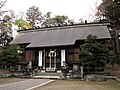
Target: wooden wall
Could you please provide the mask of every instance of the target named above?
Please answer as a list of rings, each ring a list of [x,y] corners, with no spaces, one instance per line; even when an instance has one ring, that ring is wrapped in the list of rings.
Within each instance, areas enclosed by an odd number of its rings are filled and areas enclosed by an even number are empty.
[[[26,54],[25,57],[26,55],[25,59],[28,60],[34,61],[35,59],[35,51],[33,50],[28,50],[27,52],[26,50]]]

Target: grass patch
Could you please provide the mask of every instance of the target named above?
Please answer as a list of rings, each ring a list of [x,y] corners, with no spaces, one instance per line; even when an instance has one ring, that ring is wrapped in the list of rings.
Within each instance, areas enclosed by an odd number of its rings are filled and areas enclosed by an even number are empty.
[[[120,83],[115,81],[116,80],[109,80],[105,82],[90,82],[75,80],[57,80],[53,82],[41,87],[39,87],[33,90],[120,90]]]

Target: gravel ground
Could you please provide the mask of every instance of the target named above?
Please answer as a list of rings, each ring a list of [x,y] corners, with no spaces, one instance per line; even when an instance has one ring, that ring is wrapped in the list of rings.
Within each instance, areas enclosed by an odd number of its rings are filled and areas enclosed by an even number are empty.
[[[105,82],[90,82],[75,80],[57,80],[55,81],[50,83],[44,86],[39,87],[33,90],[120,90],[120,83],[113,80],[109,80]]]
[[[120,90],[120,83],[115,81],[116,80],[109,80],[105,82],[88,82],[76,80],[55,80],[55,81],[45,85],[37,88],[33,90]],[[22,81],[27,79],[24,78],[0,78],[0,86],[5,84],[14,83],[12,82],[17,82]],[[107,66],[106,70],[110,72],[111,72],[112,75],[118,75],[116,76],[120,77],[120,65],[116,66],[115,65],[113,69],[111,69],[111,66]],[[5,73],[9,73],[9,72],[4,70],[0,70],[0,74]]]

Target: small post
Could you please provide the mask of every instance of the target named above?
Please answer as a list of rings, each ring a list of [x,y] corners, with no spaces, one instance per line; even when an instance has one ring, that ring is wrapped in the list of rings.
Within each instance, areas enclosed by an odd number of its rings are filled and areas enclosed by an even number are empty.
[[[31,69],[32,67],[32,61],[29,61],[28,68]]]
[[[83,74],[84,74],[83,70],[83,66],[80,66],[81,72],[81,80],[83,80]]]

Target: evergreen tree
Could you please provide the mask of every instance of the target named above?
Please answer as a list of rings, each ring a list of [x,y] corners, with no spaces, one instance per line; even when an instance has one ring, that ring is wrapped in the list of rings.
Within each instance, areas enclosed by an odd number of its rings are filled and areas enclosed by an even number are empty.
[[[80,45],[80,51],[79,56],[81,64],[81,65],[85,66],[92,67],[93,72],[96,68],[97,70],[97,67],[101,67],[102,65],[102,68],[105,64],[107,60],[108,61],[109,60],[108,55],[109,55],[108,51],[109,51],[107,47],[99,42],[96,41],[96,39],[97,37],[91,35],[87,36],[87,39],[86,39],[84,44],[82,45]]]
[[[20,50],[20,47],[17,45],[12,45],[4,47],[3,51],[1,52],[0,53],[0,61],[5,69],[6,66],[10,66],[11,64],[11,66],[15,66],[15,65],[18,61],[20,58],[18,51]]]
[[[98,8],[98,12],[96,12],[100,14],[97,14],[102,16],[100,17],[105,17],[103,18],[111,23],[112,30],[111,28],[111,32],[110,30],[111,34],[112,40],[114,46],[113,49],[114,47],[117,53],[117,57],[119,57],[120,56],[120,49],[119,38],[119,34],[120,30],[119,32],[120,28],[120,1],[118,0],[101,0],[103,1]],[[118,59],[120,60],[119,58]]]
[[[64,25],[74,23],[73,20],[69,20],[68,16],[62,15],[57,15],[53,17],[51,17],[51,12],[49,12],[45,15],[44,16],[42,23],[42,26],[54,26],[59,25],[57,26],[62,25]]]

